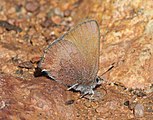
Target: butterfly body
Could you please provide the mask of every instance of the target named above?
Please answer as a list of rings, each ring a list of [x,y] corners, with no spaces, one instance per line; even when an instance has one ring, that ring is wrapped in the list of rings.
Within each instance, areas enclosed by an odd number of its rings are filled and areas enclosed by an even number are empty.
[[[87,94],[94,94],[94,93],[93,89],[98,85],[102,83],[97,79],[97,76],[99,61],[100,37],[100,34],[98,25],[96,21],[94,20],[88,20],[78,25],[74,28],[53,42],[49,45],[45,51],[43,56],[38,65],[38,66],[41,70],[47,74],[47,76],[56,81],[68,87],[68,91],[72,89],[76,91],[80,91],[82,96],[86,95]]]

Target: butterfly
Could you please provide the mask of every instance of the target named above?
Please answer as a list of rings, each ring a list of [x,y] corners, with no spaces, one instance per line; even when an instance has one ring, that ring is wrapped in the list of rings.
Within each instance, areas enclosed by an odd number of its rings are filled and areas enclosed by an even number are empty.
[[[94,94],[94,88],[99,85],[101,84],[101,80],[97,79],[97,75],[99,63],[100,40],[100,32],[99,27],[97,21],[93,20],[87,20],[79,24],[63,35],[54,41],[46,48],[42,57],[38,65],[38,68],[40,68],[42,72],[46,73],[47,76],[53,80],[69,88],[67,90],[81,91],[80,92],[82,97],[89,94],[92,95]]]

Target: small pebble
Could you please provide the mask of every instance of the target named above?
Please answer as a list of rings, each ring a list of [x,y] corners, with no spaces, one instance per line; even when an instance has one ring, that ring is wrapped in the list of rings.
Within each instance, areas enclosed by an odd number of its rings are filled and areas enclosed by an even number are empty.
[[[27,62],[23,62],[18,65],[18,67],[22,68],[31,69],[34,67],[32,63],[29,61],[25,61]]]
[[[50,19],[52,19],[53,23],[58,24],[60,24],[62,20],[60,16],[54,16]]]
[[[63,12],[59,9],[61,8],[55,8],[54,11],[55,14],[62,17],[64,16]]]
[[[65,105],[70,105],[74,103],[74,100],[67,100],[65,103]]]
[[[47,28],[51,26],[52,23],[50,19],[46,18],[48,19],[44,19],[46,20],[41,24],[43,28],[44,27]]]
[[[6,108],[6,106],[4,101],[0,101],[0,110],[4,108],[5,106]]]
[[[18,71],[17,69],[15,73],[18,74],[22,75],[23,74],[23,70],[22,69],[18,69]]]
[[[22,32],[22,29],[19,27],[11,24],[7,21],[0,20],[0,27],[4,27],[5,29],[9,31],[13,30],[17,32]]]
[[[22,6],[23,5],[16,5],[15,8],[16,12],[21,12]]]
[[[144,115],[144,106],[141,104],[136,104],[136,106],[135,106],[133,111],[135,116],[136,117],[143,117]]]
[[[69,10],[65,10],[64,13],[64,17],[67,17],[71,15],[71,11]]]
[[[30,1],[26,3],[25,7],[27,11],[32,12],[36,11],[39,7],[39,3],[35,1],[34,2]]]

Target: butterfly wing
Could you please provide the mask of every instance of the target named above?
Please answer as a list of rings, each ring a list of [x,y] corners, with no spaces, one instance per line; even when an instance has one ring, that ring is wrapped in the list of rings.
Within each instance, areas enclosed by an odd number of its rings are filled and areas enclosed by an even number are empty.
[[[85,84],[95,79],[96,76],[98,71],[99,56],[100,42],[100,37],[99,28],[97,22],[94,20],[88,20],[78,25],[74,28],[52,43],[46,50],[43,57],[38,66],[39,67],[43,70],[47,71],[54,79],[59,81],[66,85],[70,86],[77,83],[81,84]]]

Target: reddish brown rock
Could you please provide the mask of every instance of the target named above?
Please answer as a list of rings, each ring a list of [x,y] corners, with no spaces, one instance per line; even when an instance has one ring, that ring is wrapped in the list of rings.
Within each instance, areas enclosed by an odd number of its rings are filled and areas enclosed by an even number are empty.
[[[153,61],[152,52],[153,54],[152,44],[153,40],[151,26],[152,26],[151,22],[151,18],[149,19],[145,18],[147,17],[145,16],[149,14],[145,10],[143,14],[137,11],[137,12],[132,11],[132,6],[130,6],[129,2],[125,1],[121,3],[119,2],[115,2],[115,6],[106,6],[109,10],[109,15],[108,13],[104,15],[103,14],[102,20],[103,19],[101,46],[100,66],[99,75],[100,75],[106,70],[114,63],[115,67],[109,72],[105,75],[107,80],[111,82],[119,82],[129,88],[136,88],[145,89],[149,87],[153,82],[152,75],[152,67]],[[134,9],[140,9],[139,5],[143,6],[146,10],[152,7],[149,5],[149,1],[148,0],[148,7],[147,7],[142,3],[144,2],[139,2],[134,5]],[[149,16],[152,17],[151,13]]]
[[[141,88],[145,88],[152,82],[153,78],[152,70],[153,72],[152,46],[152,25],[153,14],[152,9],[152,0],[143,1],[139,0],[135,1],[131,0],[108,1],[102,0],[95,1],[83,0],[34,0],[12,0],[0,0],[0,18],[14,25],[21,27],[23,31],[21,33],[17,33],[14,31],[8,31],[3,28],[0,29],[0,72],[8,75],[1,75],[0,86],[0,119],[6,120],[9,119],[33,120],[38,119],[44,120],[45,119],[59,119],[60,115],[64,120],[67,116],[73,119],[82,120],[90,119],[97,120],[103,120],[107,119],[114,120],[127,119],[134,120],[136,119],[132,111],[137,103],[141,103],[144,107],[144,115],[141,119],[152,120],[153,112],[153,98],[151,93],[153,90],[153,85],[146,89],[146,96],[141,95],[142,89],[136,89],[136,102],[133,103],[129,102],[130,106],[123,104],[127,101],[131,101],[132,93],[129,93],[125,87]],[[44,78],[39,78],[31,79],[31,75],[33,76],[34,69],[18,68],[18,63],[25,61],[31,61],[35,66],[35,67],[48,43],[52,42],[70,28],[86,18],[85,17],[97,20],[99,24],[101,33],[101,44],[99,76],[110,67],[113,62],[115,67],[108,72],[103,77],[109,82],[116,82],[110,86],[107,82],[96,89],[102,93],[104,88],[106,90],[106,94],[99,101],[93,102],[83,98],[79,100],[79,93],[73,93],[73,100],[70,96],[71,92],[63,93],[63,96],[56,93],[62,93],[63,87],[55,87],[58,92],[54,92],[52,85],[59,86],[51,81],[49,81]],[[37,2],[39,7],[31,8],[31,12],[27,10],[25,6],[29,2]],[[77,118],[71,116],[73,109],[77,114]],[[14,76],[19,75],[25,80],[9,76],[10,74]],[[55,11],[53,11],[57,8],[61,9]],[[45,21],[46,17],[50,21]],[[53,16],[58,16],[61,18],[55,17]],[[68,96],[64,98],[65,94]],[[140,107],[138,110],[142,110]],[[62,116],[64,113],[65,117]],[[62,109],[62,114],[60,114]],[[57,103],[55,100],[56,97]]]
[[[27,80],[22,79],[13,77],[8,75],[0,74],[0,119],[10,120],[11,119],[24,119],[28,120],[37,119],[66,119],[68,120],[70,118],[75,119],[75,115],[76,115],[75,111],[75,107],[72,105],[65,105],[65,102],[70,99],[71,99],[71,97],[70,92],[68,95],[64,88],[55,82],[53,81],[47,80],[46,81],[44,77],[35,79]]]
[[[126,41],[123,41],[113,45],[108,46],[106,50],[105,48],[105,55],[108,54],[109,54],[109,56],[101,58],[101,61],[105,62],[108,61],[103,59],[109,59],[110,57],[110,61],[113,63],[115,62],[116,65],[110,73],[109,80],[112,81],[119,82],[123,83],[126,87],[134,88],[138,88],[145,89],[150,86],[153,81],[152,76],[151,67],[153,60],[152,56],[151,55],[153,51],[151,45],[152,47],[152,43],[153,39],[151,36],[151,34],[146,34],[146,31],[144,31],[144,34],[140,37],[134,38],[130,40]],[[146,29],[148,29],[147,26]]]

